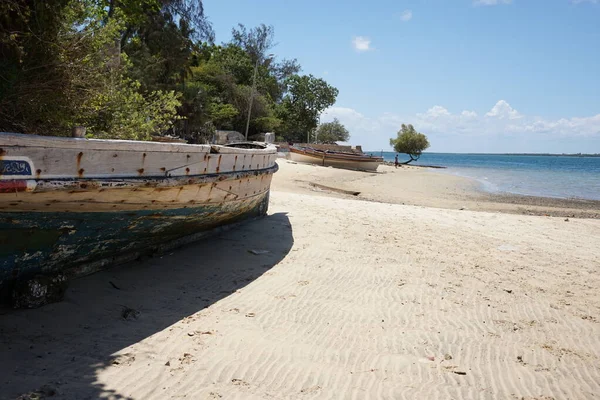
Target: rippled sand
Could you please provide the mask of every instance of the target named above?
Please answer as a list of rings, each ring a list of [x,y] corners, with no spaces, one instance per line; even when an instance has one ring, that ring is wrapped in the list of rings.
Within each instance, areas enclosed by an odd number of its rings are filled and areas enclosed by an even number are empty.
[[[320,191],[295,181],[295,165],[275,178],[269,217],[169,254],[74,281],[64,302],[29,311],[6,311],[0,318],[0,398],[11,398],[34,389],[54,390],[60,399],[110,398],[155,399],[450,399],[593,399],[600,393],[600,220],[522,215],[380,203]],[[303,174],[301,181],[315,180],[315,176]],[[469,187],[454,188],[458,195]]]

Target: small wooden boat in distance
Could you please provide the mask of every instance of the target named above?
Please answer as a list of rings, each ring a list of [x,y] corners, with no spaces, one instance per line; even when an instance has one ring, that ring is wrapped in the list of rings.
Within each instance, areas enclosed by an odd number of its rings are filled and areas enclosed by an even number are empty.
[[[266,214],[272,175],[277,170],[275,146],[250,142],[219,146],[113,140],[100,140],[0,133],[0,298],[6,297],[14,283],[40,273],[59,273],[69,276],[88,274],[109,265],[134,259],[145,253],[177,246],[197,239],[211,229]]]
[[[376,171],[379,165],[383,162],[383,158],[364,154],[365,153],[356,154],[346,153],[327,150],[320,150],[308,147],[303,147],[289,146],[290,158],[292,161],[315,164],[323,166],[330,166],[345,169],[367,171]]]

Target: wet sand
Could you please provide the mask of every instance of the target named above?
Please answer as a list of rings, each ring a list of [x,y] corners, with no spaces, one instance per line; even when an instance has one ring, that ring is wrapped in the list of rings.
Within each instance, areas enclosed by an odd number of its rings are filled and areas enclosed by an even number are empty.
[[[53,393],[56,399],[325,399],[594,399],[600,389],[600,219],[563,217],[566,213],[595,212],[593,207],[561,203],[527,204],[485,199],[471,181],[415,168],[369,174],[281,162],[274,179],[269,216],[173,252],[73,281],[64,301],[35,310],[3,310],[0,319],[0,399],[10,399],[35,390]],[[356,196],[316,188],[307,182],[362,192]],[[543,216],[544,211],[560,213],[560,217]]]

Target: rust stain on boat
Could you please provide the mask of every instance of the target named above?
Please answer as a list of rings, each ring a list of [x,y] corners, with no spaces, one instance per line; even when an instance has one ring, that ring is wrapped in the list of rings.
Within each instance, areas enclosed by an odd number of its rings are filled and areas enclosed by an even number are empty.
[[[81,161],[83,154],[83,152],[79,152],[77,156],[76,162],[77,164],[77,168],[79,171],[80,167]]]
[[[84,176],[83,175],[85,171],[83,168],[80,168],[78,171],[78,175],[80,178]]]
[[[218,159],[218,163],[216,168],[216,172],[219,173],[220,169],[220,165],[222,157],[222,155],[219,155]]]
[[[136,171],[140,174],[138,175],[142,175],[144,172],[144,168],[141,168]]]

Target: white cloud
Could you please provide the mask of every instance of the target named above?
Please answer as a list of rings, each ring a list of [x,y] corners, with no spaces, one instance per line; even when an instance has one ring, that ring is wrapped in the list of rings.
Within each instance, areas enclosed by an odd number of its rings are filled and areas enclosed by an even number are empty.
[[[411,10],[406,10],[401,13],[400,18],[402,21],[406,22],[412,19],[413,15]]]
[[[371,50],[371,41],[369,38],[361,36],[355,36],[352,42],[354,47],[358,52],[362,52],[366,51]]]
[[[600,0],[571,0],[571,3],[574,4],[580,4],[584,3],[599,4],[600,2]]]
[[[361,144],[365,150],[388,149],[389,138],[395,135],[402,123],[412,123],[417,130],[430,136],[433,145],[438,144],[432,151],[467,151],[465,146],[476,143],[477,148],[470,147],[470,151],[480,151],[492,143],[506,143],[506,151],[520,151],[519,148],[510,147],[512,143],[524,140],[533,142],[531,151],[544,151],[538,147],[549,141],[563,139],[574,143],[576,139],[600,141],[600,114],[592,116],[552,119],[525,115],[512,108],[508,102],[500,100],[486,113],[479,115],[476,111],[469,110],[453,113],[439,104],[422,113],[406,114],[385,113],[375,117],[369,117],[349,107],[331,107],[322,114],[322,121],[330,121],[337,117],[351,133],[350,144]],[[487,151],[500,151],[494,147]]]
[[[417,114],[418,116],[422,116],[432,118],[436,118],[448,116],[450,115],[449,111],[445,108],[441,106],[437,105],[436,105],[425,112],[427,113],[421,114]]]
[[[466,118],[475,118],[479,115],[476,112],[467,110],[463,110],[465,111],[462,111],[461,116],[462,116]]]
[[[495,117],[501,119],[506,119],[504,118],[513,119],[517,119],[522,117],[516,110],[511,107],[509,103],[504,100],[499,100],[489,112],[484,115],[487,117]]]
[[[474,0],[473,3],[475,5],[489,6],[501,4],[511,4],[513,0]]]

